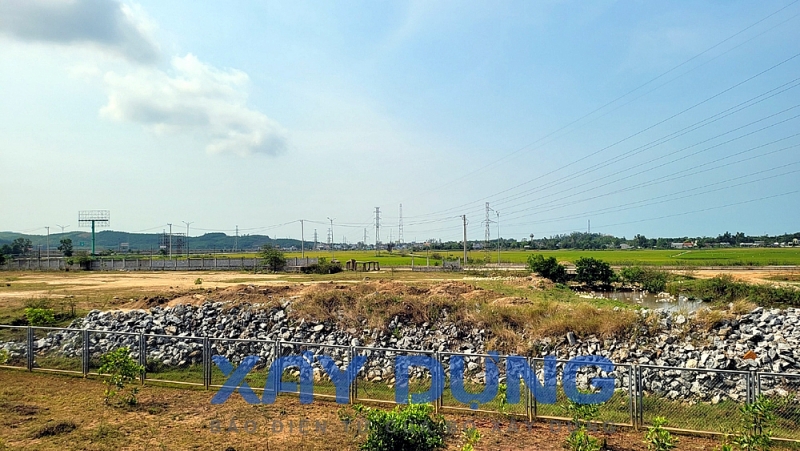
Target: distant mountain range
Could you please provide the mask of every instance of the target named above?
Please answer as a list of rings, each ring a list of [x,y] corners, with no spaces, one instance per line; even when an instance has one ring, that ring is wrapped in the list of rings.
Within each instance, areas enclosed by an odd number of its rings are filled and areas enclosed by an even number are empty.
[[[266,235],[244,235],[237,237],[228,235],[224,233],[207,233],[201,236],[189,237],[188,242],[190,249],[217,250],[223,250],[232,251],[235,245],[237,250],[250,251],[255,250],[267,243],[281,248],[300,247],[300,240],[290,239],[273,239]],[[158,250],[163,234],[157,233],[134,233],[104,230],[96,233],[96,247],[98,252],[105,249],[118,250],[126,243],[130,251],[143,251]],[[71,232],[50,234],[49,241],[51,250],[57,248],[61,239],[67,238],[71,239],[75,250],[91,250],[91,232],[76,231]],[[29,239],[35,250],[40,244],[44,250],[48,238],[43,235],[29,235],[13,232],[0,232],[0,245],[11,244],[14,239],[21,238]],[[306,242],[307,249],[313,246],[313,242]]]

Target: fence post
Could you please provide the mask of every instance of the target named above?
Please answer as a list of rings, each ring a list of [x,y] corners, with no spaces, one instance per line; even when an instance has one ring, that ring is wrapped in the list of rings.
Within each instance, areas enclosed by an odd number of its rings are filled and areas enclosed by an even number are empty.
[[[90,334],[89,330],[85,329],[82,332],[83,339],[82,360],[82,372],[84,377],[87,377],[89,372],[90,354]]]
[[[33,341],[34,335],[33,330],[31,326],[27,326],[27,370],[32,371],[34,363],[34,339]]]
[[[634,384],[633,369],[633,365],[628,366],[628,401],[629,413],[631,424],[634,428],[636,427],[635,408]]]
[[[272,388],[274,391],[276,400],[279,393],[279,389],[281,384],[282,378],[282,373],[276,375],[274,379],[274,385]],[[281,339],[277,338],[275,342],[275,360],[279,359],[282,353],[281,344]],[[269,377],[269,374],[266,376]]]
[[[354,376],[350,386],[348,403],[355,404],[357,397],[357,372]],[[351,365],[354,360],[356,356],[355,351],[355,347],[351,345],[349,348],[349,365]]]
[[[210,346],[210,342],[209,337],[205,336],[202,343],[203,350],[202,354],[203,376],[203,380],[205,389],[207,390],[210,388],[211,372],[211,363],[210,359],[211,355]]]
[[[143,369],[140,375],[140,382],[143,386],[146,379],[147,367],[147,355],[146,348],[147,344],[146,339],[143,333],[139,333],[139,364],[142,365]]]
[[[635,381],[635,399],[636,415],[635,430],[639,430],[640,427],[644,424],[643,415],[643,393],[642,374],[642,370],[639,365],[635,365],[634,369]]]
[[[439,413],[442,403],[443,391],[444,387],[440,387],[443,389],[440,391],[437,383],[436,382],[436,378],[432,375],[432,387],[435,393],[442,393],[434,401],[434,413]],[[434,359],[441,364],[441,360],[438,351],[433,352]],[[444,379],[444,373],[441,378]],[[444,382],[442,379],[442,383]]]
[[[535,397],[532,392],[532,387],[526,387],[528,394],[528,404],[526,407],[526,409],[529,421],[533,421],[538,415],[537,408],[538,410],[537,401]],[[534,375],[534,377],[537,377],[536,362],[535,358],[531,357],[530,360],[530,365]],[[508,378],[508,374],[506,374],[507,381],[507,385],[512,382]]]

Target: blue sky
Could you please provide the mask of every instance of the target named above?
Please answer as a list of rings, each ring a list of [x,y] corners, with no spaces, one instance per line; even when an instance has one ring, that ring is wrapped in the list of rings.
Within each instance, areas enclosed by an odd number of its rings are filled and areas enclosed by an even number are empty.
[[[518,239],[587,229],[622,236],[695,236],[737,231],[772,234],[798,230],[800,185],[799,87],[800,2],[777,2],[577,2],[122,2],[106,0],[0,0],[0,168],[1,229],[44,234],[44,226],[69,225],[76,230],[78,209],[110,209],[113,230],[160,232],[169,223],[192,222],[191,235],[217,230],[300,238],[299,219],[306,219],[306,239],[317,229],[322,240],[333,217],[336,241],[375,240],[374,208],[381,207],[381,241],[398,236],[399,204],[403,204],[404,240],[461,239],[461,214],[468,215],[468,239],[484,238],[485,201],[499,213],[501,235]]]

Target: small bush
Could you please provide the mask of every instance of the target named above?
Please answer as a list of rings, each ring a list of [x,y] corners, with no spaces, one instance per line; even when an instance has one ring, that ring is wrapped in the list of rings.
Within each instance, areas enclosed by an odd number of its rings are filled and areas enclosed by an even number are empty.
[[[307,274],[333,274],[341,272],[343,269],[340,262],[330,262],[325,258],[321,256],[316,264],[312,264],[302,268],[302,271]]]
[[[46,326],[54,323],[55,319],[54,310],[47,308],[26,308],[24,311],[26,318],[28,322],[31,326]]]
[[[108,374],[111,376],[104,381],[107,387],[105,391],[105,403],[109,404],[111,400],[119,396],[126,404],[131,405],[137,404],[138,387],[134,387],[125,392],[126,386],[139,377],[144,370],[144,367],[136,362],[130,355],[130,350],[126,347],[120,347],[101,356],[100,360],[101,366],[99,369],[99,374]]]
[[[10,356],[8,351],[4,349],[0,349],[0,365],[6,364],[9,360]]]
[[[358,406],[359,410],[366,414],[368,425],[368,436],[366,442],[361,445],[361,449],[367,451],[395,451],[412,450],[425,451],[441,449],[445,447],[446,424],[444,418],[440,415],[432,416],[433,408],[430,404],[410,404],[406,406],[399,406],[391,411],[368,408]]]
[[[463,436],[464,443],[461,448],[461,451],[474,451],[474,447],[480,441],[481,435],[478,429],[474,427],[469,427],[462,432]]]
[[[645,435],[645,443],[647,444],[648,450],[661,451],[669,451],[677,446],[677,439],[671,436],[670,432],[664,429],[663,427],[667,422],[664,417],[656,417],[653,421],[653,425],[649,427]]]
[[[576,275],[575,280],[589,285],[593,285],[598,282],[602,284],[609,284],[614,279],[615,275],[610,265],[606,262],[590,257],[581,257],[575,262],[576,268]]]
[[[203,282],[202,278],[197,278],[196,280],[195,278],[194,284],[197,285],[201,285]]]

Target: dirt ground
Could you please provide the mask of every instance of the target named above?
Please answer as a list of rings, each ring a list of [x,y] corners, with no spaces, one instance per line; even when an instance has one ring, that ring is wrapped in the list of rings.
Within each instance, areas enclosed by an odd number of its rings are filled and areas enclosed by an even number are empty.
[[[301,405],[295,396],[281,396],[273,405],[247,405],[237,393],[221,405],[211,405],[212,391],[146,385],[140,392],[139,405],[133,408],[107,406],[103,402],[103,385],[101,380],[0,368],[0,449],[48,450],[53,449],[116,450],[286,450],[357,450],[365,438],[364,422],[356,421],[347,426],[340,419],[352,414],[352,409],[327,401],[316,401],[309,405]],[[555,425],[541,422],[512,424],[509,418],[466,415],[445,414],[445,419],[457,429],[475,425],[482,435],[476,450],[526,450],[561,451],[568,432],[566,424]],[[642,432],[626,428],[597,432],[591,435],[606,441],[608,450],[646,450]],[[712,450],[719,441],[681,435],[678,450]],[[458,433],[448,439],[448,450],[458,450],[464,442]]]

